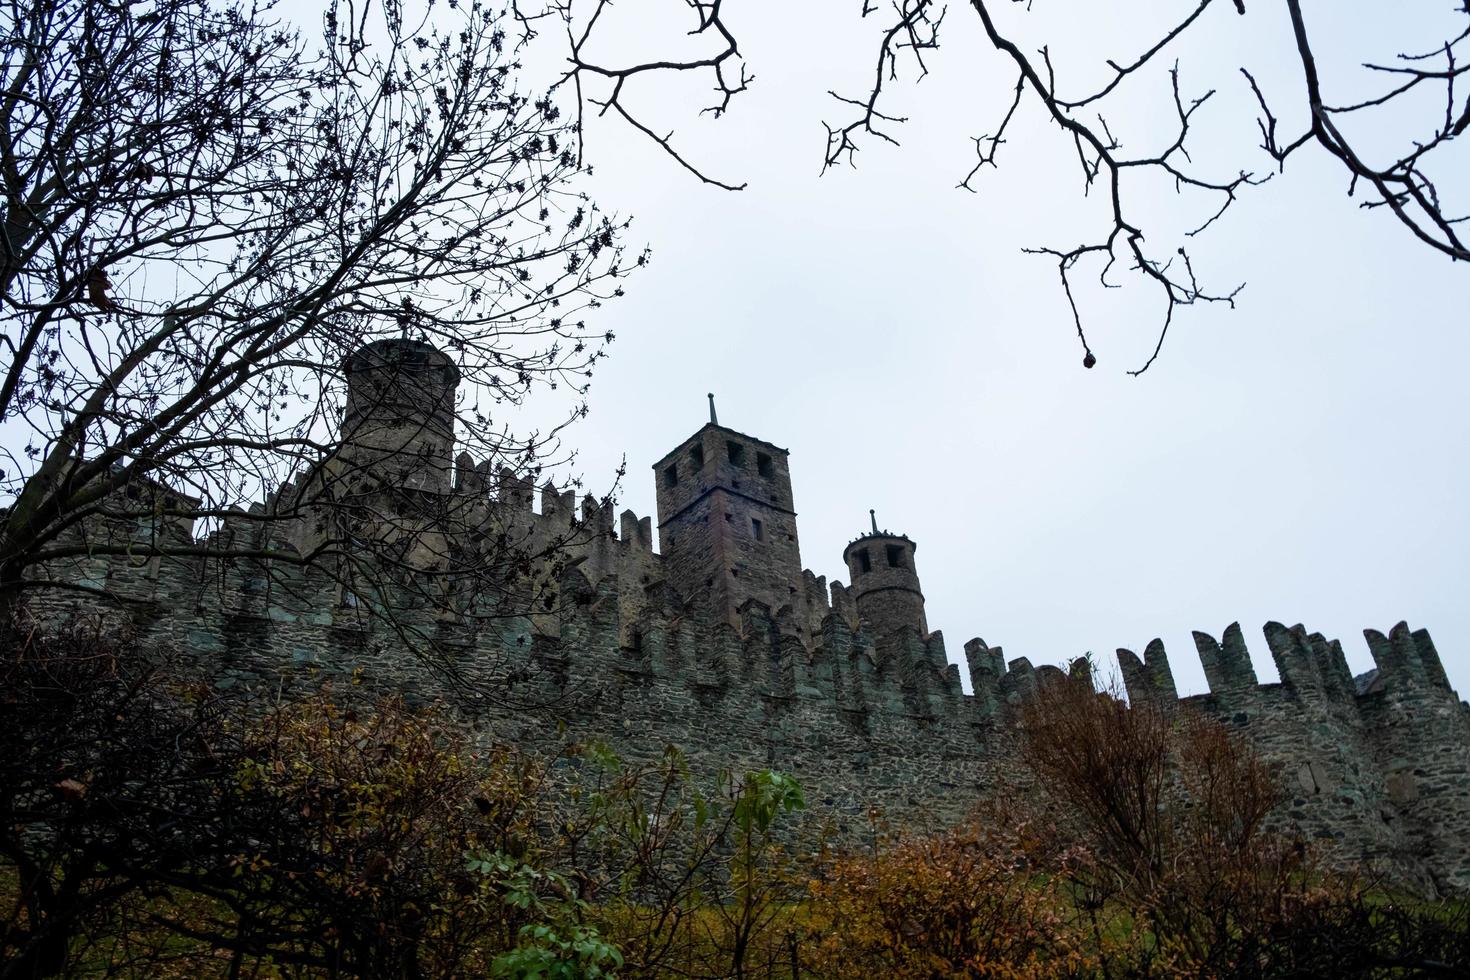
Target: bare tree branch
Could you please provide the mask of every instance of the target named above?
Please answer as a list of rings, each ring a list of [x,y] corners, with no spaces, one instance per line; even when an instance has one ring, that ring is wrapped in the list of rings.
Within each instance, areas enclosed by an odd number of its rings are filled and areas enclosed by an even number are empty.
[[[1032,3],[971,0],[970,5],[984,31],[986,46],[1015,69],[1015,84],[996,125],[973,140],[975,161],[958,186],[974,192],[981,171],[994,166],[1017,117],[1034,98],[1045,118],[1062,129],[1076,154],[1084,196],[1096,186],[1107,191],[1112,226],[1078,249],[1044,247],[1028,250],[1055,257],[1088,367],[1095,363],[1070,277],[1081,259],[1102,256],[1102,283],[1118,258],[1160,293],[1164,309],[1152,354],[1130,374],[1140,374],[1156,361],[1178,306],[1233,302],[1241,287],[1221,291],[1203,287],[1187,254],[1162,242],[1151,244],[1129,201],[1143,192],[1121,188],[1122,173],[1155,174],[1173,183],[1176,193],[1213,200],[1184,238],[1197,238],[1215,225],[1247,189],[1265,180],[1244,169],[1227,179],[1210,176],[1210,160],[1192,160],[1185,144],[1194,115],[1215,92],[1186,100],[1180,95],[1180,63],[1167,68],[1176,113],[1161,150],[1137,153],[1125,149],[1106,121],[1127,83],[1141,83],[1168,53],[1211,29],[1211,7],[1232,8],[1238,17],[1248,13],[1244,1],[1201,0],[1121,59],[1095,53],[1106,72],[1101,81],[1078,94],[1062,94],[1048,44],[1022,40],[1020,27],[1002,29],[995,16],[1008,7],[1026,15]],[[1309,31],[1299,0],[1287,0],[1292,39],[1302,70],[1302,84],[1288,96],[1307,121],[1302,132],[1286,138],[1261,86],[1246,64],[1239,67],[1259,108],[1260,145],[1280,173],[1288,158],[1310,145],[1329,154],[1347,171],[1350,197],[1365,189],[1364,209],[1386,208],[1418,241],[1455,260],[1470,258],[1460,227],[1467,218],[1461,181],[1449,196],[1430,171],[1449,142],[1470,128],[1470,94],[1461,82],[1470,65],[1462,55],[1470,24],[1428,50],[1399,54],[1393,63],[1367,63],[1362,70],[1394,80],[1381,94],[1340,104],[1323,93]],[[945,9],[928,0],[863,0],[858,9],[861,18],[884,17],[869,84],[859,97],[828,90],[837,105],[851,115],[825,122],[824,172],[840,161],[852,165],[865,137],[894,146],[906,117],[884,108],[893,86],[906,76],[916,82],[929,75],[929,54],[940,47]],[[685,0],[699,14],[699,31],[716,29],[724,41],[721,53],[708,58],[666,59],[608,72],[581,60],[606,1],[600,0],[573,45],[573,77],[602,70],[621,81],[638,72],[715,71],[722,113],[744,85],[725,85],[724,59],[736,57],[737,45],[722,21],[720,4]],[[1348,137],[1341,126],[1344,117],[1407,107],[1406,98],[1433,86],[1443,87],[1441,116],[1400,155],[1380,162],[1362,137]],[[743,186],[713,180],[678,154],[670,136],[661,138],[618,105],[619,113],[686,168],[719,187]],[[559,0],[557,6],[570,22],[571,0]],[[1459,0],[1456,10],[1470,17],[1470,2]]]

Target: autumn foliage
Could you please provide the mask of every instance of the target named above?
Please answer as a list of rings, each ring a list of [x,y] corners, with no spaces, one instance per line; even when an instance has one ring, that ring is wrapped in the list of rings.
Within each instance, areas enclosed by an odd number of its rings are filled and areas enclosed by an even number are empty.
[[[1320,866],[1305,843],[1272,828],[1277,783],[1270,767],[1215,721],[1126,703],[1078,676],[1042,688],[1016,717],[1020,766],[1000,802],[981,803],[970,822],[939,835],[884,838],[861,853],[837,848],[805,810],[800,784],[780,772],[694,774],[677,748],[636,764],[597,744],[569,742],[548,757],[480,743],[442,707],[415,708],[370,694],[350,676],[292,698],[219,690],[190,680],[152,651],[78,627],[53,635],[15,628],[5,634],[0,753],[0,978],[59,976],[463,977],[809,977],[1456,976],[1470,964],[1466,909],[1393,900],[1385,890]]]
[[[155,971],[161,957],[186,963],[191,952],[209,962],[347,976],[449,976],[518,946],[523,928],[559,920],[565,886],[532,866],[530,787],[540,777],[530,761],[470,755],[456,730],[390,699],[351,709],[329,687],[305,699],[268,706],[168,679],[146,651],[80,631],[49,639],[13,632],[5,637],[4,679],[10,702],[0,730],[5,750],[0,804],[7,904],[0,939],[0,976],[47,976],[76,971],[79,960],[122,973]]]
[[[1003,809],[987,808],[972,824],[941,835],[908,839],[877,855],[841,857],[811,886],[813,946],[809,961],[816,972],[829,976],[885,975],[906,977],[969,976],[1044,977],[1083,972],[1095,961],[1068,923],[1065,903],[1051,882],[1052,870],[1067,865],[1065,856],[1056,852],[1056,835]]]

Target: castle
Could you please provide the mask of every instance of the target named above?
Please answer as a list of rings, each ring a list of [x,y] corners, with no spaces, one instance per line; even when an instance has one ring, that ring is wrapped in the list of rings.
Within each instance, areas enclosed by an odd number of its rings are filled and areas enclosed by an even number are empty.
[[[974,638],[963,646],[973,694],[965,694],[941,633],[927,624],[914,540],[872,525],[842,552],[850,583],[830,582],[802,567],[787,450],[710,420],[656,463],[658,552],[650,519],[625,510],[615,531],[611,508],[548,486],[537,496],[530,478],[455,454],[457,368],[445,354],[416,340],[396,339],[371,343],[347,359],[348,394],[338,451],[252,509],[211,530],[202,547],[168,549],[144,563],[107,553],[70,562],[50,572],[131,599],[131,618],[141,636],[206,665],[220,687],[272,683],[289,674],[352,674],[413,699],[446,701],[490,740],[549,746],[563,734],[601,738],[630,760],[655,759],[669,743],[685,749],[693,772],[775,767],[798,776],[814,813],[855,838],[875,810],[897,828],[932,829],[962,818],[974,803],[1025,778],[1015,758],[1013,705],[1059,668],[1037,667]],[[1282,680],[1259,684],[1239,625],[1194,637],[1211,690],[1183,701],[1228,723],[1282,768],[1288,789],[1285,816],[1343,862],[1361,862],[1430,892],[1470,890],[1470,709],[1452,692],[1429,634],[1405,626],[1364,633],[1378,669],[1355,680],[1338,643],[1301,628],[1269,623],[1264,636]],[[394,546],[400,572],[360,586],[320,562],[283,560],[312,553],[334,533],[318,502],[342,490],[379,503],[355,534]],[[424,602],[427,592],[453,595],[464,560],[487,542],[513,542],[519,553],[539,557],[503,589],[449,602]],[[1172,707],[1179,701],[1163,645],[1117,654],[1130,701]],[[128,523],[105,533],[198,545],[189,519],[165,516]],[[373,610],[397,602],[391,626]]]

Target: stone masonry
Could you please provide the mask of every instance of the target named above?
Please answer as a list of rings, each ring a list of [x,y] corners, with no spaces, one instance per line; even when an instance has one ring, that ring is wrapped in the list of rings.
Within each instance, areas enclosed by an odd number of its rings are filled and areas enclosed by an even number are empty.
[[[913,540],[872,526],[843,551],[851,588],[802,569],[787,450],[710,421],[655,464],[660,551],[654,551],[651,520],[625,511],[615,532],[612,510],[549,487],[537,496],[529,479],[452,454],[455,370],[448,358],[422,343],[394,340],[371,344],[348,360],[349,394],[340,459],[355,458],[429,503],[423,513],[461,513],[484,533],[540,542],[573,534],[549,603],[493,618],[406,609],[390,629],[320,568],[208,555],[145,561],[97,557],[48,571],[134,599],[132,619],[141,636],[207,666],[221,687],[278,682],[284,675],[356,675],[414,700],[445,702],[490,739],[534,746],[572,736],[601,738],[630,760],[652,760],[670,743],[685,749],[694,772],[774,766],[801,779],[814,814],[854,839],[863,835],[874,807],[898,828],[936,829],[1025,777],[1015,763],[1013,705],[1058,668],[1034,666],[976,638],[963,645],[974,694],[965,695],[941,633],[927,628]],[[1264,634],[1281,682],[1258,684],[1240,626],[1194,637],[1211,690],[1182,702],[1226,721],[1281,767],[1288,786],[1287,817],[1342,862],[1363,863],[1429,892],[1470,890],[1470,709],[1452,692],[1429,634],[1404,625],[1364,633],[1378,669],[1355,680],[1338,643],[1301,628],[1269,623]],[[1117,651],[1130,701],[1180,704],[1163,645],[1155,639],[1139,655]],[[315,533],[298,507],[278,522],[224,522],[209,543],[249,535],[303,551]],[[320,473],[295,479],[256,510],[268,516],[324,480]],[[127,533],[182,542],[194,539],[189,521],[173,518]],[[436,534],[428,519],[404,525],[414,534]]]

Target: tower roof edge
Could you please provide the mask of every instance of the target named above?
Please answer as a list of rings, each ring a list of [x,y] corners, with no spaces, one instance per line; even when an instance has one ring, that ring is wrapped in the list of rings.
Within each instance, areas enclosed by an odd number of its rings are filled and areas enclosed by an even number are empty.
[[[715,430],[739,437],[753,444],[773,450],[783,455],[790,456],[789,450],[770,442],[718,423],[708,422],[679,442],[677,446],[653,463],[652,468],[657,469],[672,457],[678,454],[685,445],[708,430]]]

